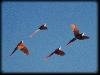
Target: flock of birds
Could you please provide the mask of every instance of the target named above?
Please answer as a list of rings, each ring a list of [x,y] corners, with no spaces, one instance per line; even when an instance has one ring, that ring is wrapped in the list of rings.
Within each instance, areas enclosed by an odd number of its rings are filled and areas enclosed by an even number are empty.
[[[87,36],[83,33],[80,32],[76,24],[72,24],[71,27],[72,30],[74,34],[74,38],[73,38],[66,44],[68,45],[76,40],[82,40],[89,39],[89,36]],[[20,41],[17,45],[13,52],[12,52],[10,56],[17,50],[19,50],[23,52],[24,54],[29,55],[29,51],[27,47],[25,45],[23,41]],[[61,49],[61,45],[60,47],[56,49],[50,54],[46,57],[46,58],[50,57],[54,54],[62,56],[66,55],[65,54],[65,52]],[[33,32],[30,36],[32,38],[34,34],[35,34],[39,31],[43,30],[47,30],[48,29],[47,24],[42,24],[37,30]]]

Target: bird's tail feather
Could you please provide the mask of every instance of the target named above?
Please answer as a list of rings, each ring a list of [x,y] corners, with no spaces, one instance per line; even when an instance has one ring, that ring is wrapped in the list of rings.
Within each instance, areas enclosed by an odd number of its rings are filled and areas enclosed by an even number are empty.
[[[16,50],[16,49],[9,55],[11,56]]]
[[[37,29],[37,30],[33,32],[30,36],[30,38],[32,38],[34,34],[35,35],[39,30],[40,32],[40,29]]]

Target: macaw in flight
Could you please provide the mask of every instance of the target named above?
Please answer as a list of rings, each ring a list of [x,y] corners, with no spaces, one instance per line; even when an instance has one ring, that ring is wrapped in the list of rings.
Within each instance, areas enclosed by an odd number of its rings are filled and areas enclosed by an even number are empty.
[[[10,56],[17,50],[18,50],[18,49],[24,53],[24,54],[29,55],[29,51],[23,42],[24,41],[20,41],[17,45],[13,52],[12,52]]]
[[[46,24],[42,24],[38,29],[33,32],[30,36],[32,38],[34,34],[35,34],[41,30],[47,30],[47,24],[45,23]]]
[[[73,24],[72,23],[71,28],[74,34],[74,38],[67,43],[67,45],[73,42],[78,39],[78,40],[82,40],[89,39],[89,36],[87,36],[83,33],[80,33],[78,28],[76,24]]]
[[[46,57],[47,58],[51,57],[53,54],[59,55],[60,56],[64,56],[65,54],[65,52],[61,50],[61,45],[59,48],[55,49],[55,51],[51,53],[51,54]]]

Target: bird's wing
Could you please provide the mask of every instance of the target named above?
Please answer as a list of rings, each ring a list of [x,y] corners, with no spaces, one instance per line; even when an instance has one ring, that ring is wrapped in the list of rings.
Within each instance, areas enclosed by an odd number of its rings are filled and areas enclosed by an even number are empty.
[[[73,25],[72,23],[71,28],[74,33],[74,35],[76,35],[80,34],[78,27],[74,24]]]
[[[17,50],[17,47],[16,47],[13,52],[12,52],[10,56]]]
[[[67,45],[75,41],[77,39],[75,38],[74,38],[68,42]]]
[[[22,50],[21,51],[27,55],[29,55],[29,51],[25,45],[23,44],[25,43],[21,43],[18,47],[18,49]]]
[[[89,39],[89,37],[87,36],[83,36],[83,39]]]

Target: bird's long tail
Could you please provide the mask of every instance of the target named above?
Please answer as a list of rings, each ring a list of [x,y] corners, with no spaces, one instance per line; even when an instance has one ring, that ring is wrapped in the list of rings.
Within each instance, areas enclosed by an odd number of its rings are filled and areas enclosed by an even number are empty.
[[[37,29],[37,30],[33,32],[30,36],[30,38],[32,38],[34,34],[35,35],[39,30],[40,32],[40,29]]]
[[[16,50],[16,49],[9,55],[11,56]]]
[[[66,46],[72,44],[72,42],[73,42],[77,39],[75,38],[74,38],[68,42]]]

